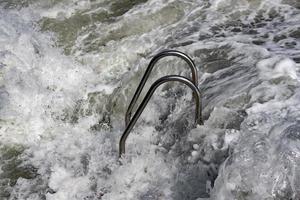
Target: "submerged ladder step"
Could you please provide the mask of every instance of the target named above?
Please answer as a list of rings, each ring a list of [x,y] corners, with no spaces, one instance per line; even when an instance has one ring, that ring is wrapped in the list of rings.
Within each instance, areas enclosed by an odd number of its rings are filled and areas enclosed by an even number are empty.
[[[134,126],[156,89],[162,84],[168,82],[179,82],[184,84],[188,86],[193,92],[193,97],[196,101],[195,120],[195,124],[203,124],[202,120],[202,116],[201,111],[202,113],[201,102],[201,94],[198,87],[198,72],[196,67],[194,63],[190,57],[183,53],[179,51],[173,50],[167,50],[160,53],[153,57],[133,97],[127,110],[125,117],[125,122],[126,128],[119,142],[119,157],[125,154],[125,150],[126,140]],[[182,76],[176,75],[170,75],[162,77],[153,83],[139,106],[131,119],[132,111],[151,72],[154,66],[158,60],[167,56],[175,56],[181,58],[187,62],[191,69],[192,73],[192,80]]]

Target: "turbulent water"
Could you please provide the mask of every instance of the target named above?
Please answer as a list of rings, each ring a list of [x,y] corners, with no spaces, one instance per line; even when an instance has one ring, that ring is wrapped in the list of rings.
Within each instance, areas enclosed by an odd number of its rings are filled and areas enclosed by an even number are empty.
[[[295,0],[93,0],[0,0],[0,199],[9,200],[189,200],[300,200],[300,2]],[[126,143],[126,155],[118,160],[118,143],[124,129],[124,115],[130,100],[152,56],[164,49],[175,49],[185,52],[193,58],[199,70],[199,87],[203,96],[203,107],[204,125],[194,127],[194,104],[191,90],[179,84],[165,84],[158,89],[135,126]],[[158,63],[145,88],[144,93],[158,77],[169,74],[190,75],[189,69],[184,62],[176,58],[164,58]]]

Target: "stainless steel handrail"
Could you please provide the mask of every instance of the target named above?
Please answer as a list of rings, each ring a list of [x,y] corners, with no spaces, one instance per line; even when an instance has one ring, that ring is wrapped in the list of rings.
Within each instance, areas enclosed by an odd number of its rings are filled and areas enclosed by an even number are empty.
[[[184,60],[188,64],[191,69],[192,75],[192,81],[198,88],[198,71],[192,59],[187,55],[179,51],[175,50],[166,50],[159,53],[152,58],[141,81],[129,105],[125,115],[125,123],[126,127],[128,125],[131,118],[132,112],[134,107],[149,76],[152,70],[155,65],[161,58],[169,56],[175,56],[180,58]]]
[[[119,157],[121,157],[125,152],[125,146],[126,140],[132,129],[152,96],[156,89],[162,84],[167,82],[174,81],[180,82],[186,85],[193,90],[194,94],[194,98],[196,102],[195,123],[202,124],[203,124],[202,120],[201,111],[202,111],[201,104],[201,94],[198,88],[193,82],[186,78],[182,76],[174,75],[168,75],[170,76],[165,76],[159,79],[153,83],[144,98],[142,102],[139,106],[133,117],[129,122],[119,142]]]

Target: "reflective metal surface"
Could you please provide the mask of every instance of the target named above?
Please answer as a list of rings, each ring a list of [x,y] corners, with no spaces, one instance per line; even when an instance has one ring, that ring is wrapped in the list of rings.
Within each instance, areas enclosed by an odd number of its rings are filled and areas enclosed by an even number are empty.
[[[145,96],[142,102],[139,106],[137,110],[132,118],[129,122],[120,140],[119,145],[119,157],[121,157],[121,155],[125,153],[125,146],[126,140],[132,129],[152,96],[156,89],[162,84],[168,82],[174,81],[182,83],[186,85],[191,89],[193,90],[194,94],[194,98],[196,102],[195,121],[196,123],[201,124],[202,124],[202,118],[201,114],[202,110],[201,105],[201,94],[198,88],[193,82],[186,78],[181,76],[175,75],[168,75],[170,76],[165,76],[159,79],[152,84],[149,90]]]
[[[126,127],[128,125],[131,118],[132,112],[136,103],[147,80],[152,70],[155,65],[161,58],[169,56],[173,56],[178,57],[184,60],[189,66],[191,70],[192,74],[192,82],[196,85],[194,86],[198,87],[198,71],[192,59],[187,55],[179,51],[175,50],[166,50],[161,52],[154,56],[150,62],[142,79],[130,103],[126,112],[125,117],[125,123]],[[194,96],[196,95],[195,93]]]

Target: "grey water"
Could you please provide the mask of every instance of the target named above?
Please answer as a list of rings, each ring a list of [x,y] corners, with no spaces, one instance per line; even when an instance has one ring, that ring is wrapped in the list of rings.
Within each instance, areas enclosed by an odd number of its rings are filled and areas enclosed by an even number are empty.
[[[9,200],[300,200],[300,2],[296,0],[88,0],[0,0],[0,199]],[[118,158],[118,142],[125,128],[124,118],[127,107],[152,56],[165,49],[175,49],[184,52],[193,58],[199,71],[199,88],[203,96],[203,109],[204,125],[194,126],[194,105],[192,92],[186,87],[176,83],[162,85],[155,93],[126,142],[126,153],[120,162]],[[142,94],[146,93],[152,83],[161,76],[175,74],[190,77],[189,67],[178,58],[163,58],[156,66]]]

